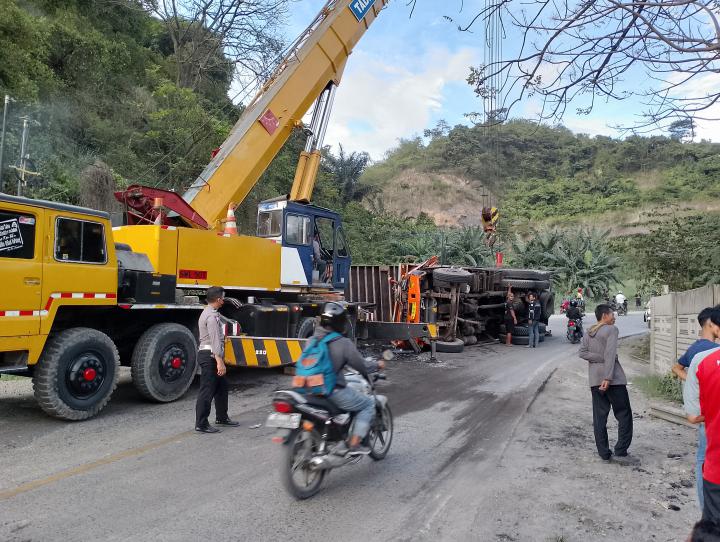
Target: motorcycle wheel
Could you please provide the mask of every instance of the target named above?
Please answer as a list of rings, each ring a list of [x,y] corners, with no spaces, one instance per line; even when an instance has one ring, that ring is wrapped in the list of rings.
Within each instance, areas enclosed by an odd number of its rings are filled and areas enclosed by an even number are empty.
[[[389,450],[392,440],[394,427],[392,414],[387,404],[380,410],[380,418],[375,420],[368,434],[369,446],[371,450],[369,455],[374,460],[381,460],[385,458]]]
[[[309,467],[309,461],[318,450],[320,442],[320,438],[315,431],[309,432],[297,429],[292,431],[287,440],[282,472],[283,483],[289,493],[297,499],[302,500],[313,496],[319,491],[325,475],[325,470],[312,471]]]

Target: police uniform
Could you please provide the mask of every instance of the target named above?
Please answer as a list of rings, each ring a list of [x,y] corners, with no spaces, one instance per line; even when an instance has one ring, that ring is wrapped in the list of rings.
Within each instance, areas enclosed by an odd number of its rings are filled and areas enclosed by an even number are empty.
[[[218,311],[208,305],[203,311],[199,319],[199,336],[200,342],[198,356],[198,360],[201,370],[201,382],[196,405],[196,428],[204,428],[209,426],[208,416],[211,410],[211,402],[215,401],[216,421],[222,423],[228,420],[228,388],[226,378],[217,374],[217,364],[215,356],[224,359],[224,328]]]

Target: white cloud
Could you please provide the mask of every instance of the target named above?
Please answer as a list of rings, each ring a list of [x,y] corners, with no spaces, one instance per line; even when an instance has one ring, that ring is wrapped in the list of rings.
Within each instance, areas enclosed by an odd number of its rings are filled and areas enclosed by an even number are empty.
[[[367,151],[376,160],[383,157],[385,152],[395,146],[399,138],[409,137],[422,132],[429,124],[433,113],[442,110],[445,102],[443,91],[448,83],[465,81],[470,68],[481,56],[478,50],[465,48],[453,51],[440,47],[424,55],[412,66],[399,62],[392,62],[387,58],[356,51],[349,60],[348,67],[338,90],[325,144],[335,146],[340,142],[347,151]],[[366,128],[352,130],[359,125]],[[407,63],[407,56],[401,61]]]

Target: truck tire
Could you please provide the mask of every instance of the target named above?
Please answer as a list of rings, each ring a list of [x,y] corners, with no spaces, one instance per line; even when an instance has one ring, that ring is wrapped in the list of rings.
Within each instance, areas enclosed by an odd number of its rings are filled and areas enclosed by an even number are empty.
[[[196,372],[198,346],[192,332],[185,326],[174,323],[164,323],[154,325],[144,332],[138,341],[133,352],[131,363],[131,373],[134,386],[143,397],[152,401],[163,403],[173,401],[183,396],[191,384]]]
[[[523,336],[513,335],[512,338],[512,344],[515,345],[528,345],[529,343],[529,336]]]
[[[554,296],[552,292],[548,291],[540,292],[539,299],[542,309],[542,313],[541,318],[543,322],[548,323],[551,315],[554,314]]]
[[[452,268],[439,268],[433,269],[433,278],[448,284],[471,284],[473,280],[473,274],[464,269],[451,267]]]
[[[551,272],[540,270],[518,269],[507,268],[502,270],[502,279],[515,279],[538,280],[550,280]]]
[[[58,333],[49,339],[41,358],[34,371],[33,380],[34,395],[40,406],[46,413],[54,417],[66,420],[85,420],[98,414],[108,402],[117,384],[120,363],[117,349],[113,341],[105,334],[92,328],[71,328]]]
[[[523,289],[534,290],[545,290],[550,288],[550,281],[546,280],[537,280],[515,279],[501,279],[501,285],[506,288],[509,287],[514,287]]]
[[[437,352],[446,353],[459,353],[463,352],[465,344],[463,340],[459,339],[456,339],[452,341],[436,341],[436,348]]]
[[[522,336],[526,337],[529,336],[529,327],[525,325],[515,325],[514,328],[512,335],[515,336]]]
[[[300,339],[307,339],[313,336],[316,326],[316,318],[312,317],[306,317],[301,319],[297,327],[296,337]]]

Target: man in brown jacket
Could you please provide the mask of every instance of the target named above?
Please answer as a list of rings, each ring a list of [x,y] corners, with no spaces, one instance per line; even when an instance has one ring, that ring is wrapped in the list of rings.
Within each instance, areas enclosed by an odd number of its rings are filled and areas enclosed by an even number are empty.
[[[598,453],[603,460],[609,460],[613,454],[609,448],[607,428],[607,420],[611,407],[618,422],[618,437],[614,451],[615,457],[625,457],[632,440],[633,428],[633,417],[626,385],[627,380],[617,357],[618,329],[615,325],[615,314],[609,305],[601,304],[594,310],[597,321],[582,338],[579,354],[581,358],[588,361],[589,382],[592,398],[594,434]]]

